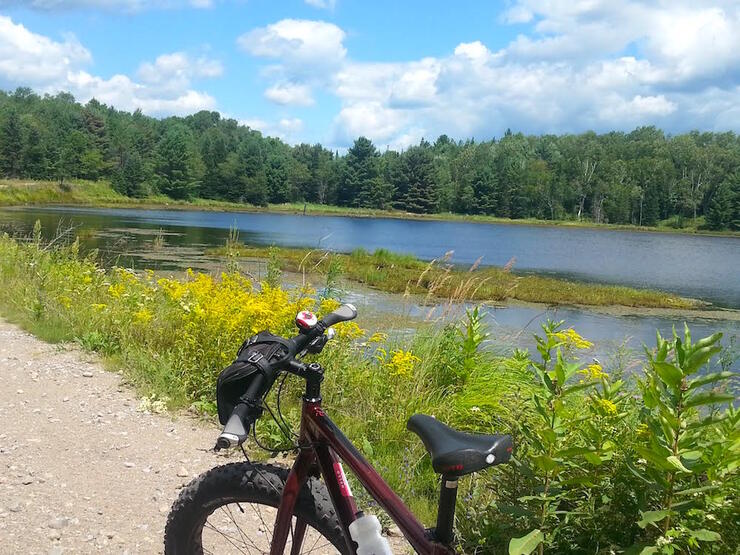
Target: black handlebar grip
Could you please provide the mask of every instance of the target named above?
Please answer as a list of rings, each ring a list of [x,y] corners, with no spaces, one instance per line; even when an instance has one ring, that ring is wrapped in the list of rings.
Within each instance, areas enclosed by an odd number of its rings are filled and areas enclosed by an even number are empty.
[[[234,409],[222,432],[219,436],[214,450],[219,450],[225,448],[235,447],[242,444],[248,437],[249,431],[254,419],[250,412],[250,407],[245,403],[238,403]]]
[[[322,321],[327,328],[338,323],[351,320],[357,317],[357,310],[352,304],[344,304],[331,313],[324,317]]]

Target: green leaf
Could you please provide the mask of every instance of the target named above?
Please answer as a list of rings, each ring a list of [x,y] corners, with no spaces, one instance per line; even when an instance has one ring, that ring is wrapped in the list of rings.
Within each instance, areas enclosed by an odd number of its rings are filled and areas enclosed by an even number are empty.
[[[692,495],[696,493],[702,493],[714,490],[719,488],[721,486],[718,484],[715,484],[696,488],[692,488],[684,490],[674,492],[674,496],[679,497],[679,496]]]
[[[701,529],[699,530],[691,531],[691,535],[695,538],[700,541],[705,541],[710,542],[714,541],[718,541],[722,538],[719,533],[705,529]]]
[[[699,450],[692,450],[682,453],[680,453],[682,459],[686,460],[693,461],[700,459],[703,453]]]
[[[645,459],[649,462],[654,466],[659,468],[663,470],[673,470],[672,466],[666,462],[665,458],[655,453],[651,448],[637,445],[635,449],[641,457]]]
[[[640,528],[646,528],[649,524],[654,523],[660,521],[664,519],[670,514],[670,510],[664,509],[666,510],[646,511],[641,511],[642,520],[638,521],[637,523]]]
[[[672,364],[665,362],[656,362],[654,365],[655,370],[663,381],[664,382],[675,390],[679,389],[683,375],[682,371]]]
[[[588,388],[596,386],[596,382],[589,382],[585,383],[581,383],[562,389],[562,396],[564,397],[572,393]]]
[[[701,349],[705,347],[710,346],[720,340],[723,335],[723,332],[718,332],[710,336],[702,339],[698,341],[694,344],[694,349]]]
[[[643,548],[643,549],[640,553],[640,555],[652,555],[658,552],[658,548],[654,546],[650,546]]]
[[[705,364],[706,364],[713,355],[721,351],[721,346],[715,346],[713,347],[705,347],[694,352],[687,358],[683,366],[686,374],[691,374],[695,372]]]
[[[739,374],[732,372],[718,372],[702,376],[688,382],[688,386],[687,390],[690,391],[697,388],[707,384],[731,378]]]
[[[584,458],[590,463],[596,466],[598,466],[602,464],[602,460],[601,459],[596,453],[591,452],[589,453],[584,454]]]
[[[678,457],[674,456],[670,456],[666,458],[667,462],[676,469],[682,472],[689,473],[692,472],[686,468],[682,463]]]
[[[557,468],[559,464],[554,460],[546,455],[539,455],[531,458],[532,462],[543,471],[548,472]]]
[[[534,529],[525,536],[518,538],[511,538],[509,545],[509,555],[530,555],[540,544],[544,539],[544,535],[540,529]]]
[[[698,392],[688,397],[684,404],[684,408],[687,408],[699,406],[716,403],[722,403],[735,400],[735,396],[731,394],[726,394],[710,391]]]

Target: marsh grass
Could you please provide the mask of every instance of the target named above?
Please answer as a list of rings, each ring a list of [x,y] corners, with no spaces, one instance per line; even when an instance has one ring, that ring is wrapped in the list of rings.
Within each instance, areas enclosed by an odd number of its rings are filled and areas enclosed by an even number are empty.
[[[410,255],[393,253],[382,248],[371,253],[359,248],[348,254],[331,253],[321,250],[253,247],[242,245],[236,248],[242,257],[267,258],[276,252],[283,270],[295,272],[313,272],[326,275],[330,272],[332,264],[341,263],[343,278],[388,292],[423,296],[431,305],[443,300],[449,306],[461,300],[503,302],[510,299],[556,305],[579,305],[690,309],[701,307],[703,303],[658,291],[633,289],[628,287],[582,283],[542,276],[518,274],[512,270],[513,262],[504,267],[481,267],[479,261],[468,267],[453,266],[451,251],[441,258],[427,263]],[[228,255],[235,250],[230,247],[211,250],[215,254]]]

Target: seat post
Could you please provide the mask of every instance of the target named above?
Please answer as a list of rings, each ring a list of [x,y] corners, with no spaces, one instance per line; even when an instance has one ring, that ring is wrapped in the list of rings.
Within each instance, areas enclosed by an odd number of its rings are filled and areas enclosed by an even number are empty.
[[[453,528],[458,487],[458,479],[456,476],[442,475],[441,483],[439,504],[435,534],[436,540],[443,544],[449,545],[453,542],[454,538]]]

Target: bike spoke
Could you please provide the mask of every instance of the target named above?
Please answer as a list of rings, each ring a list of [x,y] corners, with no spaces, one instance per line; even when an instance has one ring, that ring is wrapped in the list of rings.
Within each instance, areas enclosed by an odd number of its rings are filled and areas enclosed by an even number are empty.
[[[272,541],[272,527],[267,523],[275,521],[277,509],[271,506],[249,502],[233,503],[239,507],[238,511],[227,504],[222,505],[211,514],[204,524],[201,542],[203,555],[224,555],[230,553],[268,555]],[[338,554],[336,548],[319,532],[294,515],[290,521],[290,532],[284,551],[292,555],[307,554]]]

